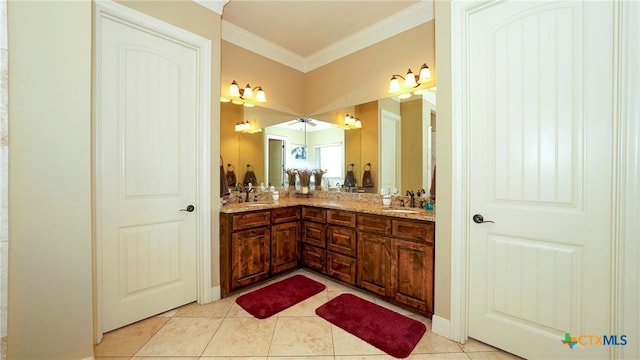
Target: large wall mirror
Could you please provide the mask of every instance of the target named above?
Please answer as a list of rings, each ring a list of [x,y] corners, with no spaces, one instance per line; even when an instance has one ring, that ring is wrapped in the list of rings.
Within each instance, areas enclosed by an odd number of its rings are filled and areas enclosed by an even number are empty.
[[[335,190],[344,184],[346,170],[352,170],[358,187],[362,191],[379,193],[381,189],[404,194],[408,190],[429,189],[434,176],[435,162],[436,101],[434,92],[421,95],[415,95],[408,99],[388,98],[307,117],[279,112],[263,107],[247,108],[226,103],[221,104],[221,150],[226,165],[231,164],[236,173],[238,182],[242,182],[247,166],[251,165],[260,185],[280,187],[288,185],[283,170],[289,168],[323,169],[327,171],[321,184],[325,190]],[[343,121],[347,114],[359,118],[363,127],[358,129],[347,129]],[[244,132],[235,132],[235,123],[249,123],[250,129]],[[362,187],[366,170],[373,179],[373,187]]]

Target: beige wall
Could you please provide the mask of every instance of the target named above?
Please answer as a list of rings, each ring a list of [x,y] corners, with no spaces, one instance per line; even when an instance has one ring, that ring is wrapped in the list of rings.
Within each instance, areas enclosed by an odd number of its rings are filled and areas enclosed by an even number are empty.
[[[10,136],[9,171],[9,222],[10,235],[8,311],[8,359],[78,359],[92,357],[92,317],[91,132],[91,2],[33,2],[11,1],[8,5],[9,79],[9,132]]]
[[[305,74],[299,71],[225,41],[221,42],[222,59],[220,71],[221,75],[220,89],[222,96],[229,96],[228,92],[229,86],[233,80],[237,81],[240,87],[244,87],[249,83],[252,87],[261,86],[265,92],[267,99],[266,107],[287,113],[303,115],[304,111],[304,82]]]
[[[228,103],[220,103],[220,133],[221,154],[223,158],[225,172],[229,163],[233,165],[237,180],[242,181],[240,177],[241,168],[239,161],[240,148],[239,133],[235,132],[235,124],[242,121],[244,116],[243,106],[239,106]]]
[[[435,22],[432,20],[378,43],[356,52],[305,74],[305,114],[310,116],[346,107],[373,101],[387,97],[388,84],[392,74],[404,75],[410,67],[415,73],[425,61],[431,69],[434,77],[436,73],[435,58],[435,48],[433,43]]]
[[[420,171],[423,163],[422,150],[423,144],[422,133],[423,123],[422,119],[423,115],[423,102],[421,98],[416,100],[405,101],[400,104],[402,118],[401,123],[401,185],[400,187],[402,194],[407,190],[415,191],[422,188],[422,171]]]
[[[25,359],[61,358],[70,359],[90,358],[93,354],[92,268],[91,175],[91,98],[92,2],[9,2],[8,14],[10,78],[9,87],[10,150],[10,232],[8,342],[8,358]],[[220,16],[190,2],[137,1],[123,4],[212,40],[212,97],[217,100],[219,96],[220,40]],[[220,142],[219,101],[211,101],[212,125],[212,187],[213,213],[217,212]],[[217,217],[213,217],[212,232],[212,286],[219,284],[219,250]]]
[[[303,73],[222,40],[221,95],[228,96],[228,86],[234,79],[243,87],[248,81],[252,87],[261,85],[266,93],[268,102],[260,105],[271,109],[304,116],[312,116],[350,107],[388,97],[388,83],[392,74],[405,74],[410,66],[415,73],[425,61],[429,66],[435,79],[435,47],[433,42],[435,22],[433,20],[337,60],[307,73]]]
[[[437,213],[435,258],[435,284],[434,297],[435,315],[445,319],[450,319],[451,285],[451,205],[452,179],[451,174],[452,154],[451,150],[452,138],[451,115],[451,65],[450,16],[450,1],[435,1],[435,16],[437,20],[436,37],[436,47],[438,67],[438,84],[437,107],[438,129],[436,136],[437,147],[436,158],[437,169],[436,176],[437,185],[436,206]]]

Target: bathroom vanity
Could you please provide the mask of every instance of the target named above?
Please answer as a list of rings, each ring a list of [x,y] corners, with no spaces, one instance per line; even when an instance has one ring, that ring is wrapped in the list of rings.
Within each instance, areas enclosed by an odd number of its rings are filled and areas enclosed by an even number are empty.
[[[368,291],[388,301],[403,306],[428,317],[433,315],[433,290],[435,217],[434,212],[418,208],[387,208],[378,203],[310,198],[306,199],[287,198],[275,202],[228,204],[223,207],[220,214],[221,268],[221,287],[222,297],[286,271],[301,267],[308,268],[345,283]]]

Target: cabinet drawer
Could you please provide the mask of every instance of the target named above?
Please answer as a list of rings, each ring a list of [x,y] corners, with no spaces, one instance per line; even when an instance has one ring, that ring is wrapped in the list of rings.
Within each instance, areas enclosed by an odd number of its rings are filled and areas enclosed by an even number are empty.
[[[331,224],[340,225],[350,227],[356,227],[356,214],[352,212],[343,211],[337,210],[327,210],[326,215],[326,223]]]
[[[326,248],[328,250],[349,256],[356,257],[356,245],[357,241],[355,229],[335,226],[327,226]]]
[[[279,223],[291,221],[295,221],[300,219],[300,209],[297,207],[287,207],[285,208],[277,208],[271,210],[271,217],[272,223]]]
[[[326,250],[315,247],[307,244],[303,244],[302,249],[302,261],[303,265],[314,270],[324,273],[325,271],[325,262]]]
[[[355,285],[356,281],[356,272],[357,266],[356,259],[354,258],[331,252],[332,251],[326,251],[326,274],[350,284]]]
[[[404,220],[398,220],[394,219],[392,222],[392,235],[396,237],[423,243],[434,243],[434,222],[416,222]]]
[[[302,227],[302,241],[306,243],[311,244],[325,249],[325,225],[312,222],[304,221]]]
[[[266,226],[270,225],[270,211],[261,211],[257,212],[251,212],[247,213],[235,214],[232,217],[232,230],[237,230],[251,228],[261,226]]]
[[[385,217],[372,215],[358,214],[357,219],[357,226],[358,230],[370,232],[385,235],[391,235],[391,219]]]
[[[310,207],[303,207],[302,211],[302,215],[303,219],[308,220],[324,223],[326,218],[326,210],[318,208]]]

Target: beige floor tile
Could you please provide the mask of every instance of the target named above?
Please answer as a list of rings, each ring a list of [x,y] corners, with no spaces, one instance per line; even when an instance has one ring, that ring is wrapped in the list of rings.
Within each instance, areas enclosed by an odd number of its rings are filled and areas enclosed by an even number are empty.
[[[269,352],[269,356],[308,356],[333,355],[333,347],[330,323],[318,317],[278,317],[274,334]]]
[[[165,312],[157,315],[155,316],[160,317],[168,317],[170,318],[174,316],[180,309],[180,307]]]
[[[374,299],[374,301],[373,302],[380,306],[381,306],[395,312],[405,316],[411,316],[415,314],[413,312],[396,305],[392,304],[389,303],[381,299]]]
[[[165,324],[166,325],[144,345],[135,355],[138,356],[199,356],[205,348],[213,336],[222,321],[222,318],[173,318]]]
[[[170,318],[153,317],[113,331],[104,334],[102,342],[94,347],[94,356],[99,357],[116,357],[121,356],[128,357],[132,356],[155,334],[156,334]]]
[[[332,360],[335,358],[332,356],[288,356],[284,357],[270,356],[269,355],[268,360]]]
[[[94,358],[97,360],[129,360],[132,358],[128,356],[122,357],[114,357],[110,356],[104,357],[98,356]],[[3,359],[5,359],[4,357]]]
[[[180,308],[175,315],[175,317],[186,317],[217,318],[221,318],[226,316],[228,312],[235,302],[235,297],[229,297],[203,305],[201,305],[195,302]]]
[[[386,355],[386,353],[370,344],[334,325],[332,325],[332,337],[334,345],[334,349],[335,355]]]
[[[234,302],[226,316],[227,318],[232,317],[248,317],[255,318],[251,314],[244,310],[241,306]],[[271,317],[277,317],[277,313]]]
[[[199,360],[266,360],[271,358],[263,357],[231,357],[225,356],[217,357],[219,356],[212,357],[204,356],[199,358]]]
[[[378,355],[343,355],[335,356],[335,360],[383,360],[396,359],[396,358],[386,354],[382,354]]]
[[[509,353],[497,350],[499,351],[477,352],[471,352],[465,353],[469,358],[473,360],[518,360],[522,358]]]
[[[276,316],[265,319],[258,319],[251,317],[249,318],[226,318],[220,326],[204,351],[202,356],[240,356],[244,357],[253,356],[267,356],[277,320]]]
[[[316,309],[328,301],[328,294],[325,290],[299,303],[294,306],[284,310],[278,313],[278,317],[291,317],[298,316],[303,317],[312,316],[316,316],[315,311]]]
[[[132,360],[199,360],[199,357],[187,357],[177,356],[179,357],[174,356],[170,356],[166,357],[167,356],[155,357],[140,357],[136,356],[129,359]]]
[[[464,343],[466,344],[461,344],[462,350],[466,352],[474,352],[483,351],[481,352],[497,351],[497,349],[487,344],[469,337],[469,339]]]
[[[423,336],[414,349],[412,354],[419,354],[448,353],[463,352],[459,344],[442,336],[436,334],[428,330]]]
[[[406,359],[411,360],[469,360],[469,357],[464,353],[438,353],[434,354],[413,354]]]

